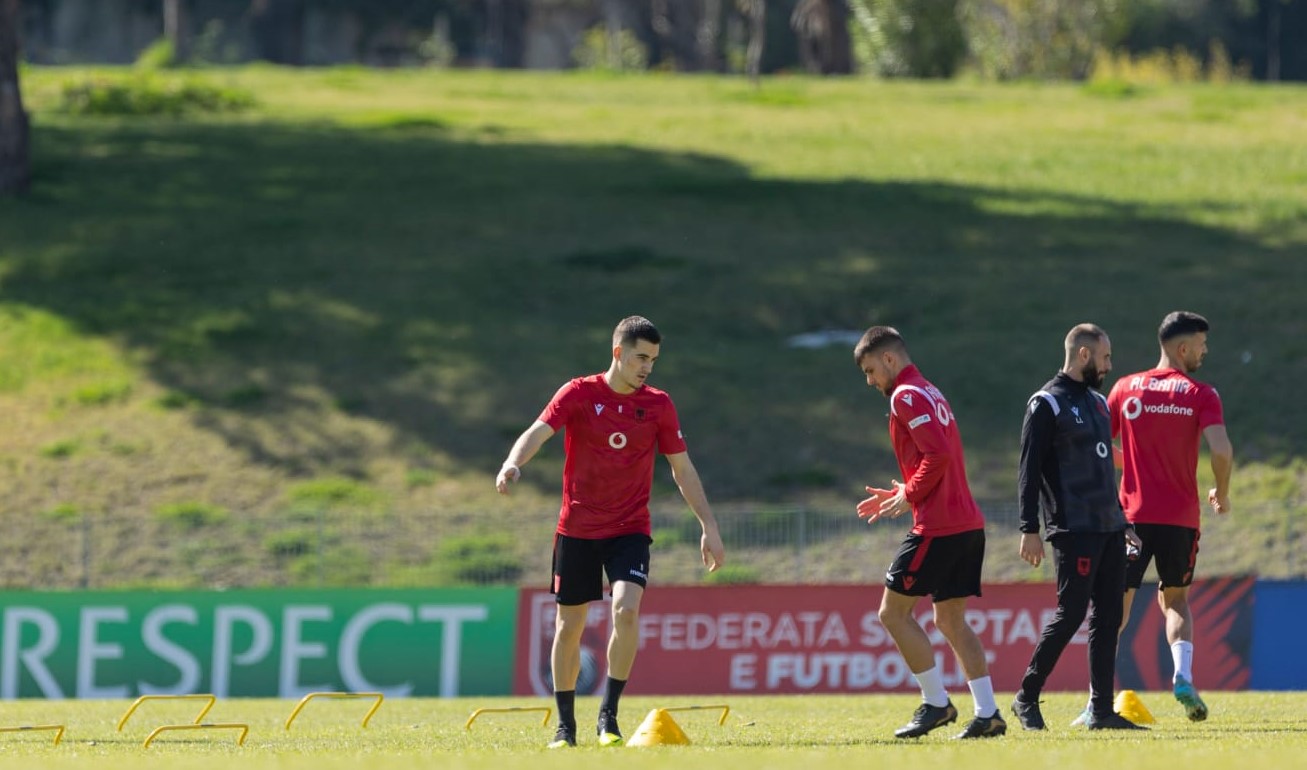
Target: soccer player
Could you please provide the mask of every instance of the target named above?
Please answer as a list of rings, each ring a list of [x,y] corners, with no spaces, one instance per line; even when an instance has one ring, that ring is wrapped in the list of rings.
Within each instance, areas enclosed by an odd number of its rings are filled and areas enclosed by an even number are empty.
[[[1159,580],[1158,602],[1166,621],[1166,634],[1174,662],[1173,693],[1193,722],[1205,720],[1209,711],[1192,684],[1193,624],[1188,598],[1199,548],[1200,510],[1196,477],[1200,436],[1207,441],[1216,486],[1208,492],[1207,501],[1217,515],[1230,512],[1229,486],[1234,452],[1224,425],[1221,399],[1215,389],[1190,377],[1200,368],[1207,351],[1208,321],[1195,313],[1176,310],[1164,317],[1157,332],[1162,355],[1155,368],[1118,379],[1108,398],[1113,436],[1120,438],[1122,453],[1120,500],[1142,543],[1139,556],[1128,568],[1122,629],[1129,618],[1129,610],[1150,561],[1155,558]]]
[[[607,650],[608,680],[596,727],[601,746],[622,745],[617,719],[619,699],[631,671],[639,641],[638,614],[649,573],[651,525],[648,507],[656,452],[666,456],[679,490],[701,525],[702,562],[713,572],[726,561],[718,527],[696,470],[689,457],[671,398],[645,383],[659,355],[661,336],[655,325],[641,316],[623,318],[613,333],[611,364],[606,372],[574,379],[562,386],[537,419],[515,442],[496,478],[496,489],[505,495],[521,474],[521,469],[557,430],[566,428],[562,504],[553,547],[552,592],[557,597],[556,628],[551,661],[559,723],[550,749],[576,745],[575,688],[580,669],[580,645],[590,602],[603,598],[603,575],[607,573],[612,595],[612,631]]]
[[[1074,326],[1064,340],[1064,368],[1029,399],[1022,430],[1019,474],[1020,556],[1033,567],[1042,564],[1045,549],[1039,535],[1041,513],[1055,561],[1058,608],[1043,630],[1012,707],[1024,730],[1042,730],[1046,728],[1038,698],[1052,669],[1084,619],[1092,600],[1093,610],[1089,614],[1090,713],[1086,725],[1091,729],[1144,729],[1113,711],[1113,694],[1118,633],[1123,611],[1127,544],[1139,546],[1117,499],[1111,444],[1111,424],[1105,399],[1096,391],[1111,368],[1111,343],[1106,333],[1093,323]]]
[[[890,400],[889,432],[904,483],[894,481],[890,490],[866,487],[871,496],[857,505],[858,514],[870,523],[884,517],[895,518],[911,510],[913,524],[887,572],[879,617],[920,685],[923,701],[908,724],[894,732],[898,738],[916,738],[955,721],[958,714],[943,684],[943,675],[936,665],[930,640],[912,613],[920,597],[932,596],[935,622],[961,663],[974,701],[974,718],[956,738],[997,737],[1007,731],[995,698],[984,649],[965,618],[967,597],[980,595],[985,540],[984,519],[969,490],[959,430],[945,396],[923,376],[911,360],[903,338],[893,327],[875,326],[866,331],[854,349],[854,359],[869,384]]]

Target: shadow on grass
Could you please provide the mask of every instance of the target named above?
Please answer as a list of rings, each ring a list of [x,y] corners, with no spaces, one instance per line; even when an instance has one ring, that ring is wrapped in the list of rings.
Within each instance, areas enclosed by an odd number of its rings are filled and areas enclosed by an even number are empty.
[[[764,499],[796,494],[786,485],[759,486],[760,478],[818,478],[842,492],[896,473],[884,434],[884,400],[866,389],[845,346],[805,351],[784,344],[794,333],[891,323],[903,330],[922,369],[949,395],[961,422],[978,490],[1006,496],[1013,480],[992,471],[1010,467],[1026,397],[1061,366],[1061,335],[1076,321],[1099,321],[1113,336],[1118,373],[1155,363],[1154,328],[1164,312],[1183,307],[1207,313],[1217,325],[1204,377],[1222,386],[1233,433],[1245,457],[1301,454],[1307,441],[1307,407],[1285,398],[1307,374],[1307,344],[1298,289],[1307,284],[1305,262],[1247,236],[1185,222],[1186,212],[1143,212],[1106,200],[935,183],[760,180],[728,159],[633,149],[508,143],[488,136],[456,136],[427,123],[371,130],[265,124],[103,123],[37,125],[34,193],[0,208],[3,300],[47,309],[120,344],[181,404],[194,403],[193,420],[258,461],[301,473],[367,474],[370,450],[339,417],[365,418],[391,427],[396,453],[415,458],[434,452],[491,474],[513,439],[565,379],[606,367],[608,334],[619,317],[638,312],[658,322],[667,339],[653,382],[675,396],[697,462],[716,496]]]

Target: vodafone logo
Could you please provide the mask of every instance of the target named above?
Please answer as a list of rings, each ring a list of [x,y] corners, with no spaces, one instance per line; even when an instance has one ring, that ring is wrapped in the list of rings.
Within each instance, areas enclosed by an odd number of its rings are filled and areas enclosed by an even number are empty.
[[[618,450],[622,449],[627,445],[628,440],[625,434],[620,432],[613,432],[608,438],[608,442],[611,447]]]
[[[1109,453],[1106,443],[1099,441],[1096,446],[1096,452],[1100,458],[1107,458]]]
[[[1143,413],[1166,415],[1175,415],[1191,417],[1195,414],[1192,408],[1174,404],[1146,405],[1137,397],[1129,397],[1123,404],[1122,410],[1126,420],[1134,420]]]

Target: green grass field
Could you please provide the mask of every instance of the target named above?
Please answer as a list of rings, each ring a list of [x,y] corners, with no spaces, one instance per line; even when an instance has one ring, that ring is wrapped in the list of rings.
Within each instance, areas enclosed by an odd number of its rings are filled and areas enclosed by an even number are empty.
[[[358,726],[366,705],[346,702],[310,704],[288,733],[282,726],[294,702],[271,700],[221,700],[205,720],[248,723],[251,731],[244,747],[235,746],[235,732],[182,732],[163,735],[147,750],[140,743],[155,725],[189,722],[195,711],[189,704],[146,703],[119,734],[114,729],[128,702],[9,702],[3,707],[4,724],[62,722],[69,728],[61,746],[50,746],[50,733],[0,734],[0,767],[39,767],[60,769],[240,767],[250,770],[317,770],[321,768],[465,768],[528,767],[541,769],[630,767],[634,769],[708,765],[723,770],[787,770],[817,767],[965,767],[977,770],[1007,770],[1014,767],[1056,767],[1068,770],[1182,765],[1189,770],[1233,767],[1296,767],[1307,747],[1307,695],[1296,693],[1209,693],[1212,716],[1206,723],[1189,723],[1167,693],[1140,694],[1158,721],[1148,733],[1092,733],[1067,725],[1083,705],[1082,695],[1050,694],[1043,704],[1051,729],[1041,734],[1016,729],[1001,739],[959,743],[938,731],[918,741],[897,741],[891,735],[916,706],[915,696],[684,698],[627,697],[623,702],[623,729],[629,737],[649,708],[724,702],[732,708],[725,726],[717,726],[715,712],[682,712],[673,715],[692,740],[692,746],[606,749],[584,741],[574,752],[544,751],[553,727],[541,727],[536,714],[482,715],[469,731],[462,726],[475,707],[547,704],[544,699],[387,700],[365,730]],[[578,706],[578,724],[587,725],[597,701],[585,698]],[[969,697],[955,699],[964,719],[970,710]],[[1010,694],[999,698],[1006,708]]]
[[[25,69],[23,87],[34,117],[34,189],[27,199],[0,201],[0,483],[7,530],[19,541],[54,540],[27,528],[34,521],[65,529],[80,518],[127,520],[127,532],[154,532],[191,519],[205,538],[220,538],[224,521],[284,521],[314,505],[344,517],[436,512],[449,533],[500,528],[509,519],[547,539],[556,510],[562,452],[556,441],[530,467],[513,500],[494,495],[491,478],[509,445],[563,380],[605,368],[610,327],[633,311],[655,319],[668,340],[652,382],[671,391],[711,498],[746,508],[783,503],[850,512],[864,484],[893,476],[881,396],[866,389],[844,346],[807,351],[786,346],[790,335],[888,322],[903,329],[923,370],[947,393],[962,426],[974,488],[983,499],[1010,501],[1023,403],[1060,366],[1060,338],[1074,322],[1096,320],[1112,333],[1117,371],[1144,369],[1156,361],[1154,330],[1163,313],[1181,306],[1208,314],[1216,326],[1203,376],[1221,388],[1239,461],[1235,490],[1237,537],[1204,539],[1210,553],[1302,519],[1307,492],[1307,404],[1291,395],[1307,374],[1302,292],[1307,276],[1307,88],[1251,85],[1150,87],[1123,98],[1068,84],[923,83],[775,78],[756,88],[736,78],[437,71],[293,70],[256,67],[154,77],[197,78],[250,93],[258,104],[245,114],[167,118],[78,117],[61,111],[61,88],[94,77],[131,78],[124,70]],[[272,557],[299,544],[234,541],[201,552],[248,554],[241,571],[190,573],[135,549],[125,535],[110,584],[157,585],[186,580],[270,584],[301,580]],[[1224,569],[1272,569],[1280,560],[1230,547]],[[681,507],[667,472],[658,472],[655,506]],[[51,568],[37,581],[60,586],[67,576]],[[57,552],[42,558],[56,566],[76,558]]]

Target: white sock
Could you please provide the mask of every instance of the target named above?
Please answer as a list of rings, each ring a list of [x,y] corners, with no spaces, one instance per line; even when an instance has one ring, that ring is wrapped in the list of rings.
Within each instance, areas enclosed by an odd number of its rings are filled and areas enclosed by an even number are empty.
[[[1193,682],[1192,672],[1193,642],[1179,641],[1171,645],[1171,652],[1174,665],[1175,677],[1182,677],[1191,683]]]
[[[974,712],[977,717],[989,717],[995,714],[998,710],[993,690],[991,679],[989,675],[968,681],[968,686],[972,694],[974,706]]]
[[[918,682],[922,692],[923,700],[932,706],[943,707],[949,702],[948,694],[943,684],[942,675],[937,666],[913,675]]]

